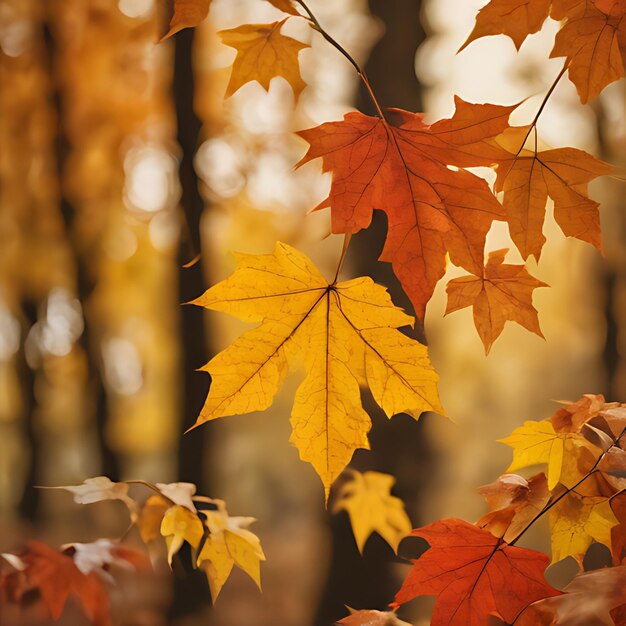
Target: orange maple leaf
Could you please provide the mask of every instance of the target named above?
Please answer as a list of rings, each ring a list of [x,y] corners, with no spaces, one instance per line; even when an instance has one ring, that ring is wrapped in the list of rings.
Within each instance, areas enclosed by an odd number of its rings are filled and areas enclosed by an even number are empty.
[[[425,539],[431,546],[419,559],[413,561],[413,566],[395,598],[395,605],[401,605],[420,595],[433,595],[437,597],[430,626],[484,626],[491,615],[511,623],[525,607],[537,600],[562,594],[544,580],[544,571],[550,561],[545,554],[532,550],[510,546],[495,537],[489,532],[459,519],[445,519],[412,531],[413,535]]]
[[[17,559],[21,569],[8,575],[12,580],[10,586],[13,590],[14,600],[19,602],[22,596],[32,589],[38,589],[42,600],[55,620],[59,619],[70,595],[77,597],[85,613],[95,626],[110,626],[109,602],[103,580],[94,570],[86,574],[79,570],[72,557],[52,549],[43,543],[33,541],[28,544],[28,551]]]
[[[581,150],[570,148],[561,148],[542,151],[520,150],[518,154],[512,146],[508,156],[497,167],[496,192],[503,192],[503,205],[506,212],[511,237],[524,259],[533,254],[538,261],[546,239],[542,231],[545,219],[547,198],[551,198],[554,203],[554,217],[564,234],[592,244],[601,251],[602,247],[598,203],[588,197],[588,183],[596,177],[610,174],[614,168]],[[512,135],[524,129],[514,127]],[[508,143],[510,139],[502,138],[503,143]]]
[[[518,50],[527,36],[540,30],[549,13],[551,0],[492,0],[488,4],[481,8],[477,15],[474,28],[468,38],[460,48],[459,52],[480,37],[502,34],[509,36],[513,41]]]
[[[235,28],[218,32],[224,44],[237,50],[237,55],[233,65],[231,77],[226,92],[227,98],[248,82],[257,81],[268,91],[272,78],[281,76],[290,84],[297,98],[306,85],[301,77],[298,59],[299,52],[310,45],[284,35],[280,31],[287,18],[281,21],[269,24],[245,24]]]
[[[508,248],[491,252],[481,275],[464,276],[450,280],[447,286],[448,302],[445,315],[472,305],[475,325],[488,355],[493,343],[502,331],[507,321],[513,321],[543,338],[539,324],[537,311],[532,304],[533,289],[548,286],[530,275],[523,265],[503,264]]]
[[[609,84],[624,76],[624,57],[626,53],[626,2],[612,0],[567,2],[553,2],[551,16],[555,19],[567,21],[557,34],[550,57],[566,57],[569,70],[569,78],[575,85],[582,103],[590,102]]]
[[[170,21],[168,32],[161,38],[162,42],[181,30],[197,26],[207,17],[211,2],[211,0],[174,0],[174,12]]]
[[[391,262],[395,273],[412,302],[418,316],[423,319],[426,305],[432,294],[436,283],[444,274],[446,251],[454,263],[478,275],[482,272],[485,236],[493,220],[504,218],[503,210],[484,180],[463,169],[452,170],[447,166],[464,167],[491,165],[507,154],[493,139],[507,128],[509,115],[515,107],[468,103],[455,97],[456,111],[453,117],[430,124],[425,123],[423,116],[398,109],[387,109],[384,119],[356,113],[347,114],[343,121],[327,123],[298,133],[311,146],[297,166],[322,156],[324,171],[333,172],[330,196],[316,208],[331,206],[333,233],[353,233],[369,226],[374,208],[386,212],[389,225],[385,246],[380,259]]]

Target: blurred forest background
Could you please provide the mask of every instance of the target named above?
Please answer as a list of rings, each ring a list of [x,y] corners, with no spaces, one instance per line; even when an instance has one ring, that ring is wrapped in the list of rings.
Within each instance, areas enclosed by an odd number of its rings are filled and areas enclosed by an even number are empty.
[[[242,326],[220,315],[181,305],[230,273],[234,263],[228,251],[269,252],[277,239],[299,247],[332,275],[340,250],[339,238],[330,237],[327,212],[305,214],[326,195],[329,183],[316,162],[293,172],[306,144],[290,132],[340,117],[353,106],[372,114],[351,67],[318,36],[300,56],[307,87],[296,104],[288,84],[277,78],[268,93],[253,83],[222,102],[235,51],[220,44],[217,29],[281,19],[279,11],[259,0],[213,0],[209,21],[158,46],[172,10],[166,0],[0,0],[0,551],[14,550],[35,536],[55,544],[122,534],[124,516],[114,502],[79,508],[65,492],[37,490],[34,486],[76,484],[91,476],[197,483],[200,493],[226,500],[232,515],[252,515],[266,554],[262,595],[240,571],[234,573],[213,610],[204,575],[192,571],[124,578],[113,598],[119,625],[326,626],[345,614],[344,603],[357,608],[381,608],[392,598],[407,567],[378,536],[370,539],[363,558],[358,554],[345,512],[332,519],[324,509],[321,483],[288,443],[290,387],[266,413],[222,419],[181,435],[195,421],[209,387],[208,375],[194,371],[241,332]],[[542,419],[554,411],[552,400],[574,400],[584,393],[603,393],[611,400],[626,401],[626,224],[622,186],[607,179],[591,191],[602,204],[605,259],[583,242],[565,239],[552,222],[541,264],[530,271],[553,288],[539,290],[534,298],[547,342],[509,326],[486,359],[469,310],[444,318],[445,298],[441,285],[429,307],[426,330],[443,402],[452,421],[429,414],[418,423],[404,414],[387,420],[370,401],[372,451],[357,451],[354,468],[392,473],[415,526],[446,516],[478,518],[484,507],[474,488],[497,477],[509,463],[509,451],[495,441],[526,419]],[[547,59],[556,25],[549,23],[517,52],[509,39],[494,37],[476,42],[456,58],[455,53],[471,29],[482,0],[311,0],[310,5],[326,29],[364,65],[382,105],[425,111],[434,120],[452,113],[454,93],[469,101],[507,103],[523,101],[516,122],[531,118],[562,62]],[[626,101],[624,81],[611,85],[591,107],[581,107],[570,82],[562,80],[539,123],[540,136],[551,146],[575,145],[617,164],[625,165]],[[385,219],[377,217],[374,228],[356,237],[343,271],[346,276],[369,274],[390,287],[396,303],[408,306],[388,267],[373,261],[384,240]],[[504,223],[489,234],[489,250],[510,246]],[[305,25],[290,19],[285,32],[309,42]],[[404,617],[418,624],[428,606],[427,600]],[[540,550],[547,542],[537,531],[526,541]],[[81,618],[70,612],[60,623],[79,626]]]

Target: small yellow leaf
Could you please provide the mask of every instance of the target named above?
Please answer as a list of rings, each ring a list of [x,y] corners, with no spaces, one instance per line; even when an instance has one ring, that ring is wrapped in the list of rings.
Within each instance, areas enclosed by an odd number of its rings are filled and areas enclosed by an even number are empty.
[[[166,512],[161,523],[161,534],[165,537],[168,550],[168,561],[171,565],[173,557],[180,549],[185,541],[197,550],[205,533],[204,527],[197,515],[193,513],[183,506],[176,505],[169,508]]]
[[[137,517],[136,524],[143,542],[148,543],[161,535],[161,526],[164,515],[171,506],[165,499],[157,495],[153,495],[143,505]]]
[[[222,504],[217,511],[205,511],[207,525],[210,532],[198,556],[197,561],[198,566],[205,570],[208,578],[212,599],[215,602],[234,565],[246,572],[254,581],[260,589],[260,562],[266,560],[258,537],[246,529],[255,519],[250,517],[230,517]]]
[[[573,556],[581,563],[588,548],[594,540],[611,548],[611,528],[619,523],[611,508],[609,499],[605,497],[580,495],[574,492],[570,492],[550,510],[549,516],[551,529],[553,562],[559,561],[569,556]]]
[[[322,479],[327,497],[331,484],[349,462],[355,449],[369,447],[367,436],[371,423],[361,404],[359,384],[368,384],[375,399],[389,417],[403,410],[416,418],[424,411],[442,412],[436,388],[438,378],[428,358],[428,348],[398,332],[397,328],[413,323],[413,319],[393,304],[385,288],[364,277],[337,284],[329,284],[306,256],[285,244],[278,243],[272,255],[237,255],[238,267],[233,275],[210,289],[193,303],[210,309],[227,312],[247,322],[261,322],[258,327],[244,334],[203,368],[213,377],[209,393],[196,425],[224,416],[262,410],[270,406],[290,367],[303,364],[308,374],[297,390],[291,416],[292,432],[291,441],[299,449],[301,458],[311,463]]]
[[[511,436],[498,440],[513,448],[514,452],[513,461],[506,471],[511,472],[530,465],[543,464],[548,464],[548,487],[551,491],[560,482],[570,488],[581,476],[577,463],[579,456],[585,451],[590,452],[597,457],[601,451],[579,434],[567,432],[556,432],[550,420],[542,421],[526,421],[524,425],[514,430]]]
[[[411,523],[406,513],[402,500],[390,494],[391,489],[395,483],[395,478],[387,474],[372,471],[361,473],[350,469],[351,479],[342,485],[338,490],[332,509],[333,514],[344,510],[348,512],[358,549],[362,553],[367,540],[372,533],[376,532],[397,552],[398,545],[401,539],[409,534],[412,528]]]
[[[271,79],[281,75],[291,86],[297,99],[305,85],[300,74],[298,53],[309,45],[281,34],[280,30],[285,20],[270,24],[245,24],[233,29],[220,31],[219,34],[224,44],[237,50],[230,80],[226,92],[226,97],[230,96],[246,83],[256,80],[268,91]]]

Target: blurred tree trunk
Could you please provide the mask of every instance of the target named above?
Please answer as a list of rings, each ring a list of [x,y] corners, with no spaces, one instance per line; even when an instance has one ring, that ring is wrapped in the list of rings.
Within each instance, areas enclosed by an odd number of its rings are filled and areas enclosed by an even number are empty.
[[[399,584],[392,572],[392,565],[395,557],[390,547],[377,535],[369,540],[362,557],[358,552],[346,512],[330,518],[333,535],[332,546],[332,562],[325,593],[319,608],[316,622],[318,626],[328,626],[346,613],[345,605],[357,608],[384,608],[393,598]],[[364,70],[382,107],[397,107],[416,112],[422,110],[421,87],[416,77],[414,65],[416,50],[425,37],[420,24],[420,0],[370,0],[370,10],[384,23],[385,33],[373,50]],[[403,499],[414,522],[421,482],[433,468],[419,423],[407,415],[399,415],[389,421],[368,393],[364,399],[364,406],[372,418],[373,426],[370,433],[371,451],[358,450],[355,454],[351,466],[361,471],[374,470],[392,474],[398,481],[394,492]],[[412,307],[392,271],[390,264],[378,262],[387,231],[386,217],[379,211],[375,211],[371,227],[354,236],[349,253],[349,260],[356,275],[369,275],[377,282],[387,286],[395,303],[411,313]],[[376,109],[363,87],[359,92],[358,107],[365,114],[376,115]],[[418,321],[413,337],[423,341],[423,334]]]
[[[179,170],[181,185],[181,206],[184,217],[179,258],[179,301],[184,303],[198,297],[206,289],[201,262],[194,262],[201,248],[199,225],[204,206],[198,187],[198,178],[194,169],[193,161],[198,145],[202,125],[194,110],[194,80],[192,54],[195,29],[185,29],[175,36],[175,52],[173,90],[177,122],[177,139],[182,153]],[[182,384],[181,412],[184,431],[192,426],[200,412],[207,394],[209,384],[208,377],[196,371],[206,362],[208,345],[201,309],[183,305],[181,313],[182,360],[184,369]],[[203,454],[209,442],[209,429],[197,429],[185,435],[181,433],[178,458],[178,480],[196,483],[201,494],[212,493],[203,468]],[[210,596],[205,574],[188,566],[184,572],[175,576],[173,601],[170,613],[171,619],[195,613],[210,605]],[[190,263],[194,263],[188,267],[182,267]]]

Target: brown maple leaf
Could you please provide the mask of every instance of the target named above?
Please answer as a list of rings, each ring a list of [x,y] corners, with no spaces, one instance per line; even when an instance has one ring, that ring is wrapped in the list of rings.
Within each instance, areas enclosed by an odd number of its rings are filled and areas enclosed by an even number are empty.
[[[515,623],[516,626],[595,626],[615,624],[619,626],[620,622],[612,620],[614,615],[618,617],[626,600],[626,566],[603,568],[578,574],[564,589],[564,593],[556,597],[544,599],[529,607],[522,614]]]
[[[532,306],[532,294],[535,288],[548,286],[530,275],[523,265],[504,264],[504,259],[508,249],[504,249],[490,252],[488,261],[480,275],[464,276],[451,280],[447,286],[448,302],[445,315],[472,305],[475,325],[488,355],[494,341],[501,333],[507,321],[514,321],[534,333],[543,338],[539,325],[537,310]]]
[[[529,525],[548,502],[550,495],[545,474],[540,473],[527,480],[521,476],[514,474],[504,474],[492,483],[480,487],[476,490],[484,497],[491,511],[476,521],[476,525],[490,531],[494,536],[502,538],[506,541],[511,541]]]
[[[588,197],[588,183],[595,178],[612,173],[614,168],[581,150],[570,148],[561,148],[542,151],[520,150],[514,139],[500,138],[503,143],[509,143],[509,156],[497,166],[496,192],[503,192],[503,205],[506,212],[511,238],[525,260],[532,254],[538,261],[545,241],[542,231],[545,219],[547,198],[551,198],[554,203],[554,218],[564,234],[587,242],[602,250],[598,203]],[[509,137],[521,134],[526,135],[523,128],[515,128]]]
[[[579,0],[575,2],[565,0],[553,1],[551,16],[556,20],[567,20],[556,36],[555,44],[550,57],[566,57],[570,79],[575,85],[582,103],[591,101],[609,84],[624,76],[624,57],[626,53],[626,6],[623,1],[607,0]]]
[[[456,111],[453,117],[428,125],[422,115],[396,109],[386,110],[384,119],[353,113],[346,114],[343,121],[328,123],[297,133],[311,145],[298,166],[318,157],[323,158],[323,170],[333,172],[330,196],[318,207],[331,206],[332,232],[337,233],[353,233],[369,226],[374,208],[387,213],[389,228],[381,260],[390,261],[419,318],[423,319],[426,305],[445,269],[446,251],[454,263],[479,276],[482,271],[485,237],[494,219],[503,219],[503,211],[484,180],[463,169],[452,170],[448,166],[460,168],[492,164],[506,156],[506,152],[493,140],[508,127],[508,116],[515,107],[472,104],[455,97]]]
[[[481,37],[502,34],[509,36],[513,41],[518,50],[527,36],[540,30],[549,13],[551,0],[492,0],[477,13],[475,26],[468,38],[459,50],[459,52],[475,40]]]
[[[431,626],[484,626],[490,616],[498,617],[507,622],[511,623],[526,606],[540,599],[560,595],[559,591],[551,587],[544,579],[544,571],[550,561],[545,554],[532,550],[510,546],[487,531],[459,519],[445,519],[415,530],[411,533],[426,540],[431,546],[413,565],[395,599],[395,605],[403,604],[420,595],[437,595]]]

